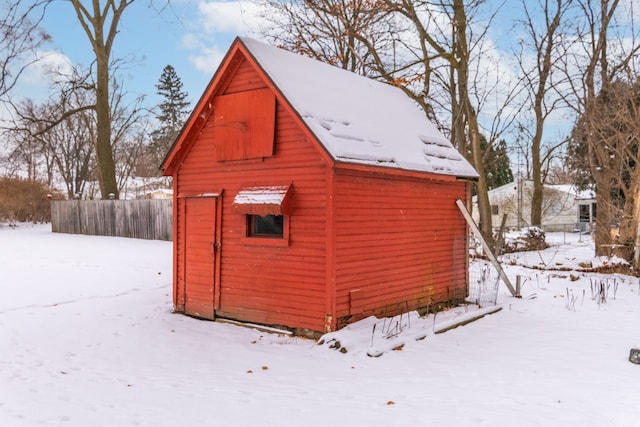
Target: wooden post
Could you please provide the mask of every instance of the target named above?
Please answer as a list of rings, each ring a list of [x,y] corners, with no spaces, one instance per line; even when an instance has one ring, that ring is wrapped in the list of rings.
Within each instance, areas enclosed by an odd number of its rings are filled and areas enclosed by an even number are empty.
[[[467,222],[476,236],[480,241],[487,256],[494,266],[513,297],[516,297],[516,292],[508,277],[501,267],[500,263],[497,260],[490,247],[485,240],[475,222],[469,213],[464,203],[459,198],[456,203]]]
[[[495,253],[501,255],[503,250],[504,242],[504,232],[506,226],[507,214],[504,214],[501,223],[498,235],[498,238],[495,247]]]

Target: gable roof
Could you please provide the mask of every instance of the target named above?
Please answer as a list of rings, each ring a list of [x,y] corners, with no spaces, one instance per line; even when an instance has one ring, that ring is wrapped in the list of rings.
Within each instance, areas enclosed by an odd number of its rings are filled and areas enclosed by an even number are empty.
[[[336,162],[379,166],[467,178],[477,178],[477,173],[469,163],[425,116],[415,103],[398,88],[356,74],[337,67],[247,38],[236,38],[230,50],[240,43],[270,80],[308,128]],[[182,133],[200,115],[195,110]],[[170,162],[175,145],[163,163],[163,167]]]

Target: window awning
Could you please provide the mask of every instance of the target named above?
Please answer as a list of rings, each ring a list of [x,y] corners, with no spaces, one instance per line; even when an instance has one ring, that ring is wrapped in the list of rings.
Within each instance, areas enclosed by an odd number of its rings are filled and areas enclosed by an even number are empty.
[[[244,187],[239,190],[234,199],[232,206],[236,213],[265,216],[266,215],[289,215],[291,210],[289,193],[290,195],[290,185],[284,186],[260,186]]]

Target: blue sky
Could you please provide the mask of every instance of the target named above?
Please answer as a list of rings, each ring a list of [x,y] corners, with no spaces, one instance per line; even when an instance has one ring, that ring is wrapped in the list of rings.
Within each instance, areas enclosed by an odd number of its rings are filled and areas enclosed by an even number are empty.
[[[125,65],[118,72],[127,92],[133,95],[146,95],[145,107],[152,108],[160,101],[156,94],[156,85],[164,67],[169,63],[175,68],[184,85],[184,90],[188,92],[191,106],[195,105],[211,78],[224,54],[237,35],[255,36],[260,20],[256,5],[249,0],[136,0],[126,10],[116,38],[112,58],[125,59]],[[43,100],[47,98],[48,85],[42,71],[48,66],[67,66],[71,63],[88,66],[94,57],[87,38],[78,21],[72,6],[66,0],[57,0],[50,6],[43,27],[53,37],[52,42],[44,47],[42,65],[29,70],[21,84],[19,95]],[[513,57],[508,51],[518,39],[518,31],[513,28],[514,19],[520,13],[521,3],[516,0],[509,0],[502,7],[500,14],[492,23],[489,42],[484,45],[486,58],[484,70],[486,76],[497,75],[502,84],[508,81],[515,81]],[[566,118],[559,114],[554,120],[567,124]],[[483,111],[493,112],[491,106],[485,106]],[[164,11],[157,9],[168,4]]]
[[[126,62],[122,69],[118,71],[127,91],[132,94],[143,94],[147,96],[146,106],[151,107],[159,103],[155,87],[165,65],[171,64],[181,79],[193,105],[197,102],[227,49],[237,35],[246,35],[260,38],[256,33],[260,20],[256,5],[249,0],[135,0],[125,12],[115,42],[112,58],[123,58]],[[56,0],[49,8],[43,27],[54,38],[43,53],[45,59],[41,65],[32,69],[23,82],[20,95],[42,99],[47,98],[47,81],[42,76],[44,68],[72,63],[87,66],[94,59],[88,39],[80,25],[73,9],[68,1]],[[498,30],[502,37],[494,35],[496,46],[508,39],[512,42],[512,37],[504,37],[504,33],[511,33],[512,19],[494,21],[493,28]],[[513,15],[516,4],[501,8],[503,13]],[[498,52],[494,52],[495,64],[502,62],[495,57]],[[163,11],[157,9],[168,5]]]
[[[123,82],[126,92],[134,96],[145,95],[144,107],[154,108],[161,100],[156,94],[156,85],[164,67],[168,64],[172,65],[181,79],[193,108],[199,99],[231,43],[237,35],[259,37],[256,32],[261,20],[255,3],[249,0],[136,0],[125,10],[111,57],[124,59],[124,65],[117,73]],[[42,64],[29,72],[20,87],[19,95],[40,100],[47,100],[48,86],[43,70],[48,66],[67,67],[70,63],[88,66],[94,58],[88,39],[81,27],[70,3],[64,0],[55,0],[49,8],[43,27],[52,37],[52,42],[44,47]],[[509,4],[503,5],[500,17],[492,22],[490,42],[485,45],[485,75],[504,82],[514,81],[511,59],[505,49],[517,40],[517,33],[513,29],[513,20],[521,5],[518,0],[509,0]],[[496,107],[485,105],[483,109],[490,122]],[[163,11],[158,8],[169,5]]]
[[[127,64],[119,72],[129,93],[148,95],[147,105],[157,103],[155,87],[165,65],[171,64],[181,79],[193,105],[199,98],[231,43],[238,34],[259,38],[256,32],[260,22],[258,6],[250,0],[135,0],[125,12],[115,42],[112,58],[124,58]],[[46,46],[42,66],[33,68],[22,85],[22,95],[46,99],[47,83],[42,74],[45,66],[72,63],[87,66],[94,59],[88,39],[80,25],[73,9],[68,1],[56,0],[49,8],[43,27],[54,39]],[[508,18],[506,22],[493,22],[502,29],[501,33],[510,32],[511,23]],[[501,9],[509,15],[514,12],[514,7]],[[168,5],[163,11],[157,9]],[[494,37],[497,42],[501,37]]]
[[[149,0],[139,0],[132,3],[125,12],[119,27],[120,31],[115,40],[112,58],[123,58],[125,62],[118,74],[123,79],[127,92],[134,94],[147,94],[147,107],[157,104],[156,85],[164,67],[168,64],[172,65],[181,79],[193,105],[200,97],[227,49],[237,35],[249,35],[257,20],[254,6],[249,3],[233,2],[211,2],[188,0],[171,1],[170,8],[161,11],[157,8],[166,4],[163,0],[155,0],[153,7]],[[88,66],[93,58],[90,44],[76,17],[72,7],[67,1],[56,1],[49,7],[43,27],[54,39],[42,49],[43,60],[41,66],[32,68],[21,85],[19,95],[41,99],[46,97],[48,84],[42,74],[46,66],[65,66],[71,63]]]

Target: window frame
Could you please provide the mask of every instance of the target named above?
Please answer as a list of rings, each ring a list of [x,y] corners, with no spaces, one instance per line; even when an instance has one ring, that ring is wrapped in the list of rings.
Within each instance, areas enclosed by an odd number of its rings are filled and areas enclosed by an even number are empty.
[[[284,238],[284,215],[274,215],[270,214],[263,216],[252,214],[247,214],[246,216],[248,221],[246,231],[247,229],[247,237],[260,237],[267,238],[280,239]],[[281,230],[278,230],[281,232],[260,232],[256,231],[257,226],[259,220],[269,218],[267,217],[272,217],[279,223],[274,225]],[[268,221],[263,221],[264,226],[269,227]]]
[[[578,222],[581,223],[587,223],[591,222],[591,204],[579,204],[578,213]]]
[[[242,239],[241,239],[243,243],[249,245],[283,247],[289,246],[289,238],[290,234],[289,231],[290,219],[289,215],[273,215],[282,217],[282,235],[278,234],[256,234],[252,233],[255,217],[259,217],[261,215],[247,214],[244,217],[244,233]]]

